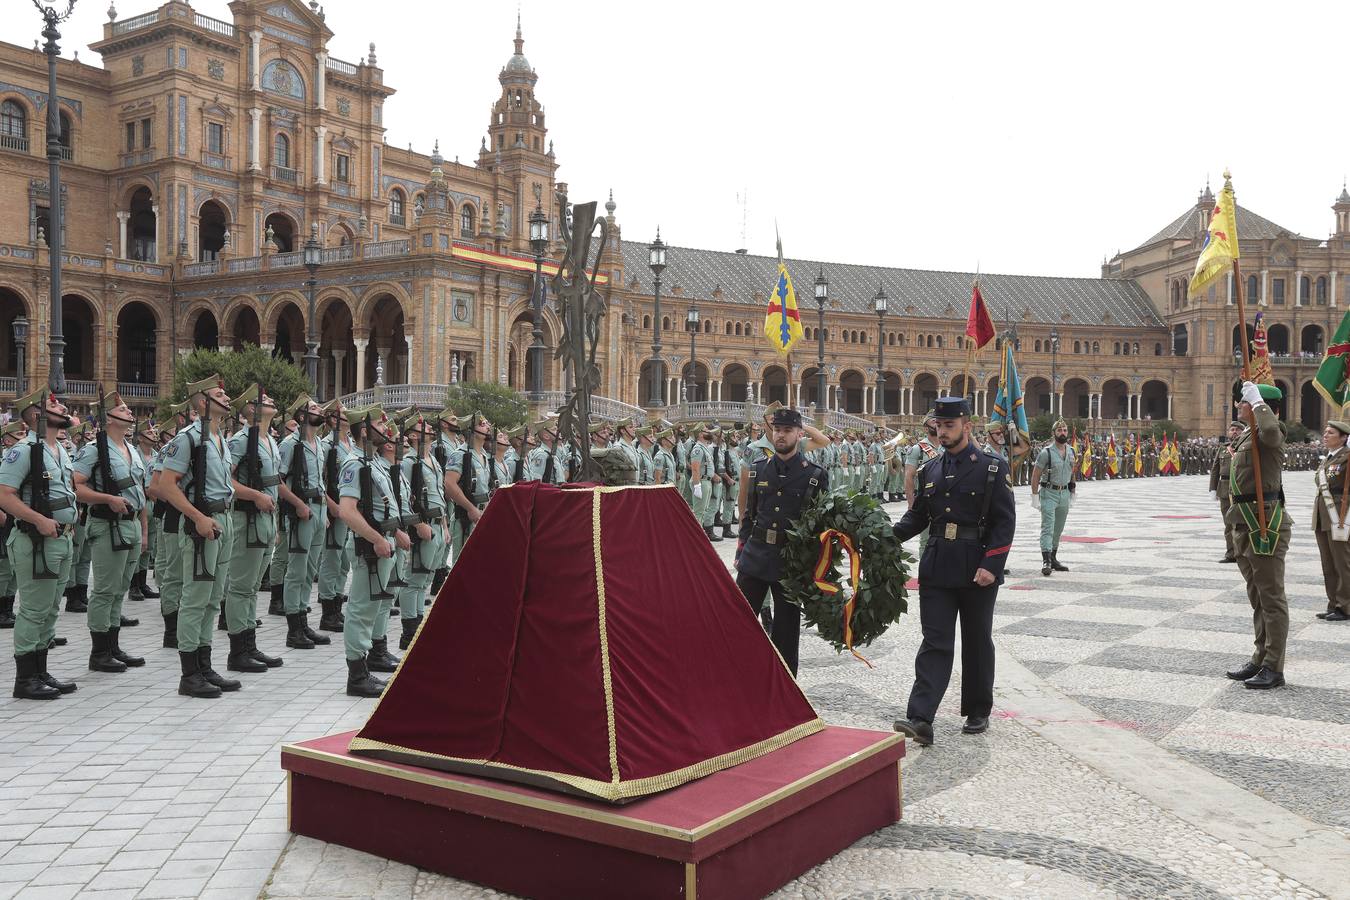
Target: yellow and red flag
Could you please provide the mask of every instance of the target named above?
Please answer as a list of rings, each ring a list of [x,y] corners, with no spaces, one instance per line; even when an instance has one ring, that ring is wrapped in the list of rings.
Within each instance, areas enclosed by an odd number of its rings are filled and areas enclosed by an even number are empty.
[[[1134,445],[1134,471],[1136,476],[1143,475],[1142,440],[1137,440]]]
[[[1108,438],[1106,454],[1106,462],[1108,473],[1112,478],[1117,477],[1120,473],[1120,464],[1113,433]]]
[[[1086,478],[1091,477],[1093,466],[1093,445],[1091,436],[1085,434],[1084,445],[1084,451],[1081,458],[1080,473],[1082,477]]]
[[[777,243],[778,261],[776,282],[769,299],[764,328],[764,333],[770,344],[779,354],[786,354],[805,336],[790,275],[783,261],[781,239]]]
[[[977,279],[973,285],[971,303],[965,333],[974,343],[974,349],[981,350],[995,338],[995,328],[980,290],[979,283]]]
[[[1205,239],[1188,290],[1190,298],[1198,297],[1213,283],[1226,275],[1231,270],[1233,262],[1239,258],[1239,246],[1236,222],[1236,206],[1230,174],[1226,170],[1224,176],[1225,182],[1212,211]]]

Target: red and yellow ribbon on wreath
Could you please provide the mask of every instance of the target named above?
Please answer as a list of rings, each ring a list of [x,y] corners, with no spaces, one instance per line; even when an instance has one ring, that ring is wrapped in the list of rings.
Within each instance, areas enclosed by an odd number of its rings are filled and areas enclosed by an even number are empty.
[[[821,551],[814,570],[814,582],[817,588],[828,595],[840,593],[840,587],[827,581],[825,577],[831,566],[833,548],[836,541],[849,561],[849,575],[852,592],[843,607],[844,644],[851,654],[871,668],[873,664],[853,648],[851,619],[856,605],[861,572],[861,555],[855,547],[849,535],[836,529],[827,529],[819,534]]]

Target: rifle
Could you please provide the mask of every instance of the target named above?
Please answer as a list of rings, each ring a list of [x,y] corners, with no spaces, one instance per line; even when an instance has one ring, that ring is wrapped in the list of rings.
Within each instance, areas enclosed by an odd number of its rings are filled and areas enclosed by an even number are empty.
[[[478,505],[476,489],[475,457],[472,440],[474,431],[471,426],[471,432],[464,449],[460,485],[467,499],[474,505]],[[455,516],[466,536],[471,532],[473,525],[469,519],[467,511],[459,504],[455,504]]]
[[[339,476],[337,462],[338,445],[340,438],[340,427],[342,415],[342,410],[339,403],[338,408],[338,419],[331,434],[331,443],[325,456],[324,469],[324,481],[327,495],[333,503],[340,504],[340,498],[337,484]],[[341,549],[334,538],[335,528],[338,521],[337,516],[330,516],[326,527],[324,549],[329,550],[336,550]]]
[[[407,524],[402,512],[403,504],[401,463],[402,451],[402,433],[394,441],[393,461],[389,464],[389,477],[395,500],[395,511],[394,515],[400,527]],[[407,586],[407,582],[401,576],[396,565],[389,582],[390,587],[400,587]]]
[[[433,525],[427,516],[427,502],[424,467],[425,443],[424,422],[419,416],[418,425],[417,457],[411,469],[410,482],[410,504],[418,523]],[[420,553],[422,541],[414,524],[411,535],[411,572],[421,574],[432,572],[422,564]]]
[[[289,476],[289,488],[296,496],[307,503],[313,502],[317,497],[317,492],[307,487],[306,429],[314,427],[310,424],[310,415],[307,406],[302,411],[303,423],[297,419],[296,444],[292,452]],[[298,524],[298,514],[293,505],[287,504],[290,525],[289,531],[288,554],[300,554],[308,552],[308,546],[301,545]]]
[[[43,400],[35,425],[36,439],[30,451],[29,481],[30,485],[30,508],[39,515],[50,518],[52,513],[44,455],[46,442],[47,416],[46,399]],[[17,524],[21,531],[29,536],[33,545],[33,579],[38,580],[54,580],[59,576],[48,564],[45,551],[45,538],[34,524],[21,521]],[[39,570],[39,559],[42,565]]]
[[[98,415],[98,431],[96,438],[97,466],[102,489],[106,493],[116,493],[119,497],[124,486],[113,479],[106,427],[107,418],[103,385],[99,384]],[[114,552],[122,552],[130,549],[131,545],[121,537],[120,526],[109,526],[109,536],[111,547]],[[109,508],[109,517],[114,523],[123,519],[122,515],[114,513]],[[133,479],[127,478],[127,487]]]
[[[201,420],[201,439],[191,450],[190,468],[193,480],[193,492],[192,505],[199,511],[205,513],[207,509],[205,496],[206,442],[211,439],[211,417],[213,400],[208,396],[204,405],[204,414]],[[193,545],[193,581],[214,581],[215,575],[214,571],[207,571],[205,560],[205,539],[198,532],[195,526],[188,526]]]
[[[380,523],[374,517],[373,494],[373,485],[371,467],[374,463],[372,452],[371,429],[371,419],[368,414],[365,420],[362,443],[363,463],[360,467],[358,475],[359,496],[358,501],[358,510],[366,522],[378,531]],[[358,533],[353,532],[355,554],[366,563],[368,574],[368,587],[374,587],[379,585],[378,570],[379,557],[375,552],[373,544],[363,538]],[[389,599],[395,595],[383,590],[369,590],[371,599]],[[375,580],[373,586],[369,580],[372,576]]]
[[[262,404],[263,389],[260,381],[256,387],[257,395],[253,403],[254,409],[246,441],[245,455],[240,470],[244,477],[243,483],[248,487],[255,490],[263,490],[263,480],[260,453],[260,408]],[[258,549],[265,548],[265,542],[258,538],[256,523],[257,517],[257,508],[255,504],[250,504],[245,508],[246,520],[245,545],[250,549]]]
[[[500,484],[497,468],[496,449],[497,438],[499,430],[494,428],[490,437],[492,445],[492,451],[488,455],[489,461],[488,465],[489,469],[489,475],[488,492],[489,498],[495,493]]]

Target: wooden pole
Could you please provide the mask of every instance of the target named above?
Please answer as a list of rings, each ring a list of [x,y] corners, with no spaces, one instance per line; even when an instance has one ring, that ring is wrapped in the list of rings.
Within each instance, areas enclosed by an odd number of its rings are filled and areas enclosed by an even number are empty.
[[[1259,437],[1254,410],[1248,410],[1248,422],[1252,435],[1252,462],[1255,486],[1258,522],[1262,539],[1264,539],[1267,531],[1259,454]],[[1244,382],[1250,381],[1250,352],[1246,331],[1245,305],[1243,295],[1243,283],[1239,260],[1234,258],[1233,265],[1234,288],[1238,310],[1243,363],[1242,378]]]

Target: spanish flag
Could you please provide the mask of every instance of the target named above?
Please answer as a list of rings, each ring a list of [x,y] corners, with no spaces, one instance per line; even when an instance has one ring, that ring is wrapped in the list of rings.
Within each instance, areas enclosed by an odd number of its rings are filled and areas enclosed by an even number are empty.
[[[1213,209],[1204,243],[1189,285],[1188,293],[1191,298],[1198,297],[1215,281],[1225,276],[1231,270],[1233,262],[1239,258],[1239,245],[1236,221],[1236,207],[1230,173],[1225,171],[1224,176],[1225,182]]]
[[[1142,438],[1134,444],[1134,471],[1137,476],[1143,474],[1142,442]]]
[[[1108,438],[1106,454],[1106,465],[1108,473],[1112,478],[1117,477],[1120,473],[1120,464],[1114,437],[1114,432]]]
[[[778,261],[776,285],[770,295],[764,328],[764,332],[770,344],[781,354],[786,354],[803,338],[804,332],[790,275],[783,261],[780,238],[777,242]]]

